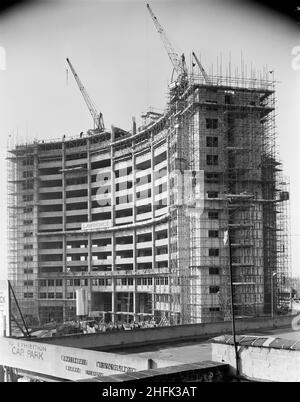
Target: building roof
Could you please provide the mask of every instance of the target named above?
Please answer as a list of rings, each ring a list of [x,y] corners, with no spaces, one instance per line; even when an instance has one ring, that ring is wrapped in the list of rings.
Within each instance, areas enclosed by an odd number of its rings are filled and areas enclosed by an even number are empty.
[[[240,335],[236,337],[236,341],[237,345],[242,346],[260,347],[269,348],[279,349],[294,350],[300,350],[300,338],[297,340],[279,338],[275,337],[263,336],[258,336]],[[211,339],[211,343],[216,343],[233,345],[234,344],[232,335],[224,335]]]

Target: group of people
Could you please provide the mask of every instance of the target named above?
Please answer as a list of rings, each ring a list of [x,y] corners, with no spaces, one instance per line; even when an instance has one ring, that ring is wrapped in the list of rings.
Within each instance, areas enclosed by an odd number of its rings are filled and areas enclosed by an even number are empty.
[[[62,324],[58,324],[54,322],[51,322],[52,326],[51,335],[55,336],[77,334],[86,334],[123,331],[143,329],[146,328],[152,328],[171,325],[167,320],[162,320],[158,323],[152,318],[142,321],[120,322],[116,323],[110,322],[106,323],[103,319],[88,318],[84,320],[69,321]]]
[[[153,320],[148,320],[139,322],[121,323],[111,323],[113,322],[106,323],[99,321],[100,322],[94,321],[86,321],[80,322],[80,327],[84,334],[96,333],[107,332],[114,332],[119,331],[134,330],[142,328],[154,328],[160,326]]]

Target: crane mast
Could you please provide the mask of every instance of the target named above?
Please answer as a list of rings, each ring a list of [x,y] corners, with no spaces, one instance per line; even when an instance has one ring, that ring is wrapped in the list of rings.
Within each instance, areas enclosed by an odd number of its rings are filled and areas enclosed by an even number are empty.
[[[84,86],[69,59],[67,58],[66,60],[73,74],[76,81],[81,92],[85,102],[90,112],[94,122],[94,128],[98,129],[102,131],[105,129],[104,124],[103,116],[101,112],[97,112],[97,109],[93,101],[88,94]]]
[[[167,36],[164,29],[159,22],[157,18],[153,12],[149,4],[147,2],[147,7],[156,28],[161,38],[165,48],[172,63],[175,71],[178,75],[180,77],[184,76],[187,74],[186,67],[184,61],[184,57],[180,58],[178,54],[174,49]]]

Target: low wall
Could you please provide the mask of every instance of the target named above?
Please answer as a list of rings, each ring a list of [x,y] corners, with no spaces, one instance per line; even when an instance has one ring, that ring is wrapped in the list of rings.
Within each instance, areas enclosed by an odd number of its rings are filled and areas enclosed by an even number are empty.
[[[229,373],[229,365],[217,363],[210,361],[205,361],[201,362],[197,362],[190,364],[181,364],[170,366],[151,369],[133,373],[119,374],[117,378],[118,383],[123,382],[132,381],[145,383],[178,383],[195,381],[200,382],[226,382],[231,380]],[[116,381],[115,375],[107,376],[96,377],[92,379],[79,380],[78,382],[97,382],[103,383]],[[161,388],[155,396],[168,396],[169,387],[165,387],[165,391],[163,391],[164,386],[159,388]]]
[[[183,340],[199,340],[211,337],[220,334],[231,333],[231,321],[223,322],[200,324],[179,325],[179,326],[139,329],[128,331],[123,331],[81,335],[72,335],[47,338],[37,338],[32,340],[39,342],[83,348],[104,350],[121,348],[142,345],[168,342],[167,343]],[[263,317],[252,319],[240,319],[236,320],[236,329],[238,333],[242,333],[256,330],[286,327],[290,326],[294,316],[282,316],[274,318]]]
[[[298,341],[286,340],[278,338],[268,337],[261,337],[239,336],[237,340],[239,374],[243,377],[256,381],[293,382],[300,382],[300,338]],[[213,340],[212,347],[212,360],[224,363],[229,364],[231,374],[235,375],[236,369],[236,360],[235,351],[232,340],[232,336],[219,336]]]
[[[30,371],[34,373],[54,377],[58,379],[74,380],[89,379],[98,376],[104,376],[108,375],[147,370],[151,368],[159,368],[171,366],[180,365],[181,362],[172,361],[160,359],[150,359],[146,357],[141,357],[134,354],[121,354],[90,350],[66,346],[60,346],[42,342],[37,343],[27,339],[18,339],[2,337],[0,340],[0,365],[21,370]]]

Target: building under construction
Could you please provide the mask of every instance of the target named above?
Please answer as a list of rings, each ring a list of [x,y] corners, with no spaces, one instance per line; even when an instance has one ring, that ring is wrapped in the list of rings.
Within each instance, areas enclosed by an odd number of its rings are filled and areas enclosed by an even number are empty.
[[[169,86],[169,99],[164,113],[147,112],[144,116],[144,123],[138,128],[134,120],[131,131],[113,127],[108,131],[99,117],[95,128],[74,138],[18,144],[10,147],[8,158],[9,276],[24,316],[44,322],[52,320],[66,321],[76,317],[76,290],[85,288],[88,299],[88,312],[109,322],[154,320],[158,323],[180,324],[230,320],[230,270],[232,274],[235,311],[238,316],[268,315],[285,301],[289,273],[288,184],[282,177],[281,166],[277,156],[276,145],[274,81],[261,76],[234,76],[230,74],[207,75],[196,56],[197,65],[187,69],[184,58],[169,50],[164,32],[148,7],[169,54],[177,77]],[[79,78],[71,67],[77,82]]]

